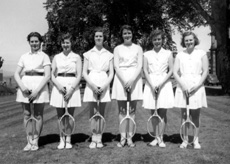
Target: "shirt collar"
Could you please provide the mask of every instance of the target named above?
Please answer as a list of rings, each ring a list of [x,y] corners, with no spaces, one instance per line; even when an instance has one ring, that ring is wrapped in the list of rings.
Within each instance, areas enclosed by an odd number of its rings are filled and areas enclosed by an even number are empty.
[[[100,54],[107,51],[106,50],[104,47],[99,51],[96,47],[95,45],[91,50],[91,52],[95,52]]]

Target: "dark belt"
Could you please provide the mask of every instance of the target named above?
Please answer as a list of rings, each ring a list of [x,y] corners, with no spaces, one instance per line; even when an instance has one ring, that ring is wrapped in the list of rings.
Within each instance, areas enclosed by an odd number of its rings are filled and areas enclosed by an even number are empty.
[[[57,76],[68,77],[75,77],[75,73],[58,73]]]
[[[32,72],[25,72],[25,75],[28,76],[43,76],[45,74],[41,72],[36,72],[30,71]]]

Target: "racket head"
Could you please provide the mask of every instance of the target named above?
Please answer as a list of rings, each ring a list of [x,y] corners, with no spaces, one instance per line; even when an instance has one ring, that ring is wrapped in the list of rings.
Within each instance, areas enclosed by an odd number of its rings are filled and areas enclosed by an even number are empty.
[[[91,133],[96,135],[99,134],[103,134],[104,131],[106,126],[106,122],[103,116],[98,112],[96,114],[91,117],[89,121],[90,121],[90,127]]]
[[[119,131],[121,135],[121,137],[125,138],[126,139],[130,139],[135,135],[136,131],[136,123],[133,118],[129,117],[127,117],[123,118],[120,122],[119,127]]]
[[[147,122],[147,130],[150,136],[154,137],[161,136],[163,133],[163,121],[159,115],[153,114],[155,115],[150,116]]]
[[[29,138],[28,141],[32,146],[34,144],[33,141],[39,138],[40,134],[39,131],[37,131],[36,125],[38,124],[38,120],[34,117],[32,116],[26,121],[25,125],[25,129],[26,129],[27,136],[31,136],[31,141]]]
[[[187,143],[191,145],[196,140],[197,136],[196,137],[197,129],[197,128],[193,122],[189,120],[188,120],[184,122],[183,122],[180,128],[180,134],[182,141]]]
[[[59,120],[59,125],[60,133],[61,131],[64,135],[68,136],[72,135],[75,129],[75,121],[74,117],[69,114],[64,114]]]

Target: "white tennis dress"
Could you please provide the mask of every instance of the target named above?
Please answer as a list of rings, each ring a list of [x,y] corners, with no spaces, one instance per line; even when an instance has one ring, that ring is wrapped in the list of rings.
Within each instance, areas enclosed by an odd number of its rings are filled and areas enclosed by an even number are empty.
[[[96,86],[101,87],[104,85],[108,78],[108,76],[107,72],[109,71],[110,63],[110,62],[113,58],[113,54],[108,51],[109,50],[104,49],[104,48],[99,51],[96,47],[95,47],[83,54],[84,58],[88,60],[88,69],[89,73],[88,75],[90,79]],[[86,84],[86,88],[85,88],[83,101],[86,102],[96,102],[96,97],[88,84]],[[109,85],[106,90],[106,91],[102,93],[101,98],[101,102],[107,102],[111,101],[110,95],[109,90],[110,92],[110,85]]]
[[[167,75],[169,65],[168,62],[171,55],[171,51],[161,48],[161,50],[157,53],[153,50],[145,52],[144,55],[147,60],[148,64],[148,68],[150,79],[153,85],[156,86],[163,81],[163,80]],[[174,96],[173,91],[172,84],[170,80],[168,80],[162,87],[159,93],[158,98],[157,104],[157,108],[173,108],[174,104]],[[143,100],[143,107],[147,109],[155,109],[155,95],[153,94],[148,82],[147,81],[144,89]]]
[[[80,56],[79,55],[72,52],[69,53],[68,56],[64,55],[63,52],[54,56],[53,62],[55,62],[56,60],[57,73],[76,73],[76,65],[77,61],[81,60]],[[54,86],[52,90],[50,102],[50,105],[55,106],[53,107],[63,108],[65,107],[65,103],[64,101],[63,94],[60,92],[59,91],[55,85]],[[75,88],[75,90],[68,102],[68,107],[80,107],[81,105],[81,101],[79,85]],[[75,80],[76,80],[76,77],[67,77],[57,76],[56,78],[59,83],[65,87],[66,87],[67,90],[71,89]]]
[[[124,78],[125,78],[125,81],[127,81],[133,76],[136,71],[138,62],[138,53],[140,48],[141,47],[135,44],[133,42],[132,45],[128,47],[122,44],[116,47],[118,51],[119,63],[119,68],[120,68]],[[112,99],[121,100],[127,100],[126,92],[120,80],[116,74],[115,74],[112,91]],[[142,100],[143,96],[143,92],[142,88],[143,88],[142,84],[142,80],[141,73],[137,78],[134,83],[134,88],[132,88],[131,99],[132,100]]]
[[[22,55],[19,60],[18,65],[18,66],[22,67],[24,72],[29,72],[33,71],[35,72],[44,73],[44,67],[48,65],[51,65],[49,57],[44,52],[40,51],[35,53],[29,52],[27,53]],[[21,79],[23,84],[30,90],[34,90],[38,87],[42,80],[43,80],[44,76],[31,76],[23,75],[22,79]],[[49,94],[48,87],[46,84],[42,89],[39,94],[33,102],[36,103],[48,103],[49,101]],[[19,89],[17,90],[17,94],[16,101],[18,102],[29,103],[29,101],[27,95],[23,94],[21,90]]]
[[[181,79],[184,84],[186,85],[189,90],[200,81],[202,73],[202,57],[207,54],[206,53],[205,51],[201,50],[195,48],[193,52],[190,55],[184,51],[181,52],[177,54],[176,58],[179,60],[180,64]],[[190,103],[189,105],[190,109],[197,109],[203,107],[207,107],[207,102],[205,90],[204,86],[202,86],[194,93],[189,99]],[[175,107],[182,108],[186,108],[186,104],[185,97],[182,90],[180,85],[178,83],[175,95]]]

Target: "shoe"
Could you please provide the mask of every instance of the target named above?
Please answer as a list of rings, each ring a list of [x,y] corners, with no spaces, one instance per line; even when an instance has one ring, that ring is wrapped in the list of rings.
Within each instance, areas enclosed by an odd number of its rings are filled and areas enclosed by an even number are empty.
[[[99,148],[103,148],[104,146],[102,142],[97,142],[96,147]]]
[[[60,142],[58,146],[56,147],[60,150],[65,148],[65,145],[64,138],[60,137]]]
[[[154,139],[153,141],[147,144],[147,146],[153,147],[157,145],[158,143],[157,139]]]
[[[23,151],[27,151],[31,150],[32,145],[30,143],[26,143],[28,144],[24,147]]]
[[[130,138],[127,142],[127,145],[130,147],[135,147],[136,146]]]
[[[183,149],[183,148],[187,148],[188,143],[183,141],[181,145],[179,147]]]
[[[66,143],[65,148],[67,149],[71,149],[73,147],[71,143],[67,142]]]
[[[31,146],[31,151],[37,151],[39,148],[37,144]]]
[[[93,141],[92,141],[89,146],[90,149],[93,149],[97,147],[97,143]]]
[[[158,142],[158,146],[162,148],[165,148],[166,146],[166,145],[162,140],[159,144]]]

